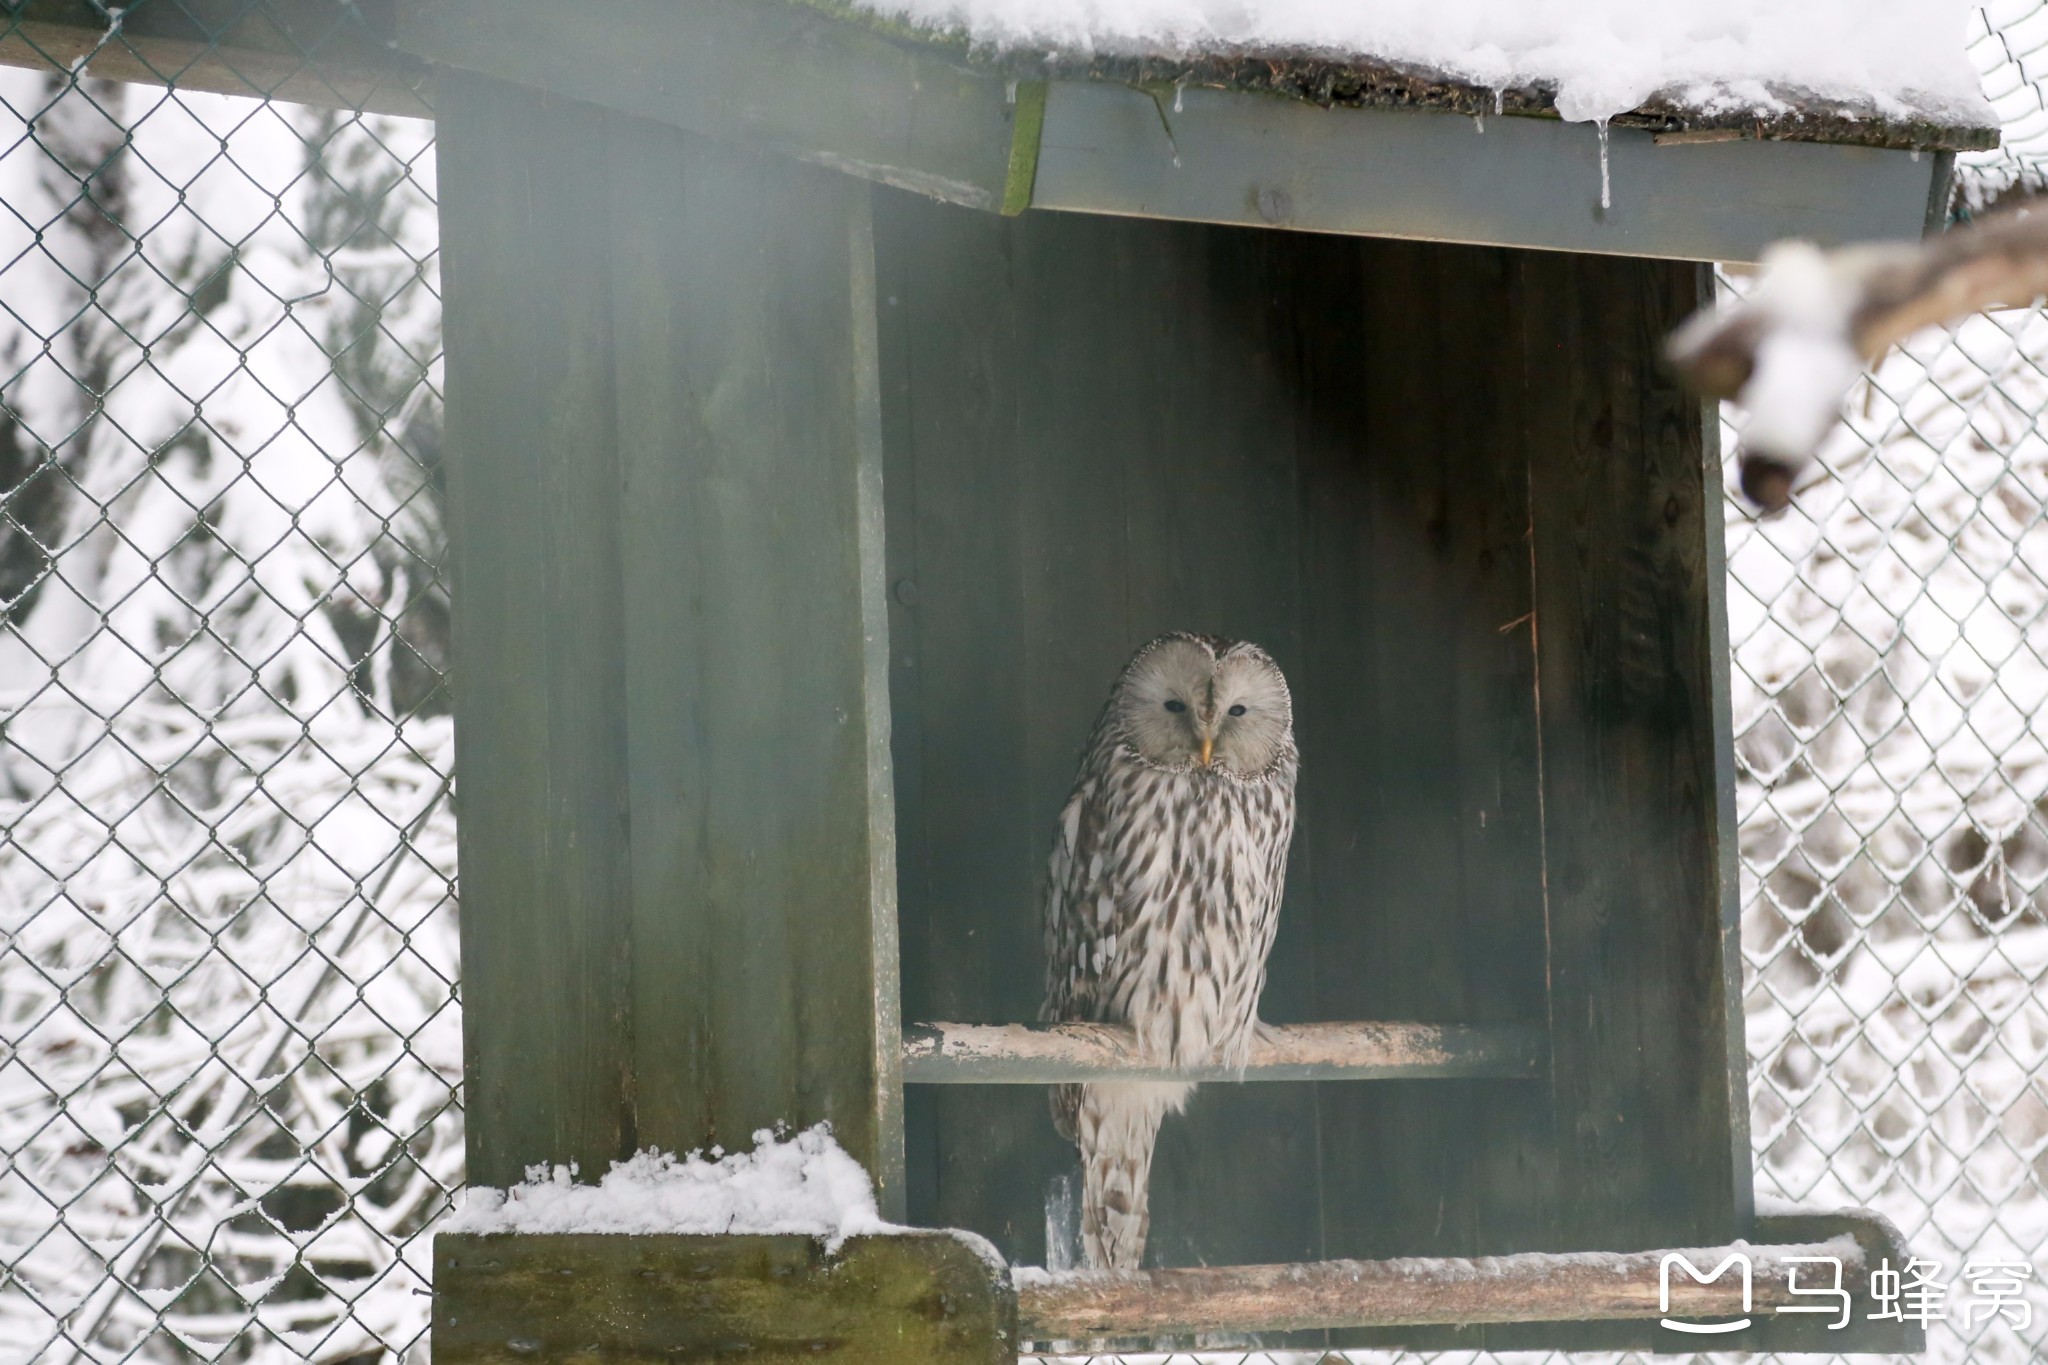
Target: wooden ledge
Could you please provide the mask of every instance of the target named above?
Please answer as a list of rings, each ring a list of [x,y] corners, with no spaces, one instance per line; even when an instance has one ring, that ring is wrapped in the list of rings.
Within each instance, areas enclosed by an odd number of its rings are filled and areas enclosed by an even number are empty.
[[[1782,1306],[1808,1307],[1827,1301],[1806,1292],[1793,1296],[1789,1278],[1796,1267],[1802,1292],[1838,1283],[1852,1292],[1869,1282],[1867,1251],[1854,1237],[1844,1235],[1816,1243],[1764,1246],[1739,1243],[1721,1247],[1626,1253],[1524,1254],[1466,1259],[1343,1260],[1275,1265],[1167,1269],[1119,1274],[1021,1272],[1018,1276],[1019,1331],[1027,1341],[1062,1341],[1205,1333],[1248,1334],[1331,1328],[1653,1319],[1701,1320],[1767,1316]],[[1747,1255],[1752,1263],[1748,1306],[1738,1265],[1703,1285],[1674,1264],[1667,1310],[1659,1300],[1665,1256],[1677,1254],[1708,1276],[1732,1256]],[[1828,1264],[1794,1266],[1795,1257],[1831,1257],[1842,1263],[1839,1282]]]
[[[1006,1365],[1016,1359],[1014,1295],[1000,1258],[980,1238],[948,1231],[853,1237],[829,1257],[818,1239],[793,1235],[439,1234],[434,1239],[432,1334],[434,1365],[543,1365],[547,1362],[745,1361],[770,1365],[825,1359],[855,1365],[914,1360],[929,1365]]]
[[[278,0],[256,7],[239,0],[182,0],[178,5],[131,6],[111,33],[105,14],[87,0],[27,0],[13,5],[0,26],[0,64],[57,74],[83,66],[82,75],[105,79],[420,118],[432,117],[426,63],[389,48],[389,20],[378,26],[384,11],[317,0]]]
[[[1681,1250],[1322,1262],[1054,1276],[1028,1268],[1010,1272],[993,1246],[971,1233],[914,1230],[851,1238],[832,1255],[817,1238],[790,1235],[440,1234],[434,1238],[433,1333],[437,1365],[531,1365],[537,1361],[712,1361],[736,1357],[788,1365],[824,1356],[854,1365],[913,1360],[934,1365],[1004,1365],[1032,1344],[1243,1340],[1328,1331],[1327,1345],[1345,1345],[1345,1332],[1473,1326],[1472,1348],[1532,1349],[1587,1344],[1588,1324],[1608,1323],[1598,1340],[1651,1351],[1760,1350],[1911,1353],[1925,1348],[1920,1327],[1872,1320],[1869,1273],[1883,1259],[1898,1269],[1909,1254],[1895,1227],[1866,1210],[1759,1218],[1754,1242]],[[1837,1330],[1834,1312],[1778,1313],[1831,1306],[1825,1290],[1837,1284],[1849,1294],[1853,1326]],[[1685,1326],[1746,1322],[1746,1329],[1698,1335]],[[1746,1311],[1739,1263],[1723,1266],[1734,1256],[1749,1257],[1750,1290]],[[1669,1272],[1669,1308],[1662,1299],[1665,1258],[1684,1257]],[[1796,1257],[1830,1257],[1841,1266],[1802,1264]]]
[[[1246,1069],[1207,1067],[1175,1070],[1145,1063],[1138,1057],[1133,1032],[1124,1026],[1076,1023],[988,1025],[933,1023],[908,1025],[904,1039],[904,1080],[916,1084],[1055,1084],[1112,1078],[1253,1081],[1461,1078],[1532,1079],[1542,1074],[1548,1057],[1547,1037],[1541,1024],[1448,1024],[1341,1022],[1265,1027]]]

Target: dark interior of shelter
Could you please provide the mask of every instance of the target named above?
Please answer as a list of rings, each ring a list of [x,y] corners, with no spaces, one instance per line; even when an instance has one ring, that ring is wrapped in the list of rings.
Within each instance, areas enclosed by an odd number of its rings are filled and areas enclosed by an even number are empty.
[[[1659,368],[1658,340],[1707,295],[1710,272],[1697,264],[1049,213],[1004,220],[879,190],[875,207],[904,1020],[1033,1020],[1042,992],[1039,902],[1053,825],[1096,712],[1130,649],[1166,629],[1198,629],[1262,643],[1289,673],[1304,764],[1287,894],[1262,1012],[1266,1020],[1542,1021],[1552,1032],[1557,1079],[1211,1084],[1162,1133],[1153,1175],[1152,1262],[1214,1264],[1719,1242],[1741,1234],[1749,1158],[1731,1087],[1717,868],[1711,499],[1707,413]],[[1047,1190],[1074,1163],[1037,1086],[910,1086],[905,1098],[911,1220],[983,1232],[1015,1263],[1045,1264]]]

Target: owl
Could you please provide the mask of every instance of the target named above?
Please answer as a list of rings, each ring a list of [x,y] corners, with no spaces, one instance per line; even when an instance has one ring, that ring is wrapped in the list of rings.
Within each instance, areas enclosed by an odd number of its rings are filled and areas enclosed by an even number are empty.
[[[1041,1019],[1129,1024],[1146,1061],[1170,1066],[1243,1065],[1249,1060],[1294,824],[1298,762],[1288,685],[1274,661],[1255,644],[1174,632],[1144,645],[1123,670],[1095,726],[1055,833],[1044,906],[1047,988]],[[1097,1269],[1134,1269],[1140,1266],[1149,1229],[1148,1180],[1155,1139],[1164,1115],[1181,1112],[1195,1086],[1181,1082],[1119,1082],[1058,1086],[1051,1097],[1055,1125],[1079,1149],[1083,1173],[1081,1223],[1087,1261]]]

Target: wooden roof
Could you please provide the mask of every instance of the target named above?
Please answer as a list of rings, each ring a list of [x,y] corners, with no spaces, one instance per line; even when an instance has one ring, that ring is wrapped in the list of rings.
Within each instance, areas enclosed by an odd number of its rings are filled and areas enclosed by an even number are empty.
[[[1700,259],[1750,260],[1770,241],[1794,235],[1826,243],[1914,235],[1946,217],[1951,153],[1996,145],[1997,130],[1786,93],[1784,112],[1763,116],[1657,100],[1615,117],[1605,133],[1558,118],[1553,91],[1539,84],[1497,91],[1411,66],[1299,53],[1083,58],[974,51],[963,37],[914,30],[837,0],[556,0],[275,0],[257,26],[230,0],[147,8],[104,42],[104,20],[82,0],[27,0],[0,39],[0,61],[34,66],[88,58],[92,74],[417,114],[431,113],[433,66],[456,66],[792,156],[967,206],[1012,213],[1041,208],[1415,238]]]
[[[1544,82],[1499,88],[1478,84],[1425,66],[1364,56],[1277,49],[1185,56],[1073,55],[976,51],[964,36],[921,29],[882,17],[847,0],[784,0],[867,28],[903,43],[945,52],[956,60],[998,71],[1008,77],[1105,80],[1129,85],[1279,94],[1325,108],[1399,108],[1436,110],[1478,117],[1498,115],[1558,119],[1554,85]],[[1928,151],[1986,150],[1999,145],[1999,130],[1994,124],[1957,121],[1924,111],[1886,112],[1877,102],[1834,99],[1791,87],[1769,90],[1781,109],[1771,112],[1691,104],[1681,97],[1660,95],[1614,117],[1612,125],[1666,135],[1699,133]]]

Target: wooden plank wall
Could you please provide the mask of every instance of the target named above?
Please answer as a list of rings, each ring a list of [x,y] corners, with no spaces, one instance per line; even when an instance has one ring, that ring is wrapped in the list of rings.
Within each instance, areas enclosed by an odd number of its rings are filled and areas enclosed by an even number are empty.
[[[1153,1259],[1172,1264],[1685,1243],[1731,1225],[1748,1174],[1746,1141],[1729,1113],[1742,1062],[1732,1018],[1717,789],[1727,737],[1711,706],[1726,662],[1711,648],[1718,587],[1703,556],[1717,527],[1702,413],[1654,371],[1655,340],[1703,294],[1695,266],[1043,214],[1006,224],[883,192],[877,197],[905,1016],[993,1022],[1034,1018],[1041,990],[1038,901],[1052,821],[1106,687],[1133,646],[1166,628],[1206,629],[1260,640],[1290,673],[1304,758],[1301,824],[1264,1012],[1275,1021],[1357,1018],[1490,1021],[1555,1016],[1560,1061],[1551,1084],[1440,1082],[1206,1087],[1162,1136],[1154,1179]],[[912,1217],[980,1230],[1022,1262],[1043,1257],[1045,1188],[1070,1162],[1034,1088],[944,1088],[908,1096]],[[1472,1345],[1472,1332],[1401,1340]]]
[[[842,1143],[879,1175],[885,1208],[901,1208],[895,917],[870,201],[866,185],[829,172],[713,148],[681,132],[450,71],[440,115],[463,889],[462,931],[470,1180],[502,1186],[534,1162],[579,1160],[588,1178],[638,1146],[749,1148],[756,1128],[831,1119]]]

